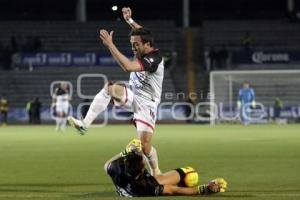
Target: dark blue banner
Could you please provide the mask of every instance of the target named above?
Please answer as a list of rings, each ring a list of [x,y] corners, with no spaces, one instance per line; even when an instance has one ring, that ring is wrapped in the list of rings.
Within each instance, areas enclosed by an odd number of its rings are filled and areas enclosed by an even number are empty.
[[[117,63],[111,55],[93,52],[38,52],[36,53],[21,53],[16,56],[14,60],[16,66],[20,67],[25,66],[40,67],[63,66],[117,66]],[[134,58],[130,55],[125,55],[131,59]]]
[[[237,51],[232,53],[232,63],[235,64],[285,64],[287,63],[294,64],[300,63],[300,51]]]

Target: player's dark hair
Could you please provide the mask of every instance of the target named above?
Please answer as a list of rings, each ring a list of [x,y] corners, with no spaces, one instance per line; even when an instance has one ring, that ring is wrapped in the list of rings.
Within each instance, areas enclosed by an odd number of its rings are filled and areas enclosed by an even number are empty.
[[[137,178],[142,174],[145,167],[144,165],[143,156],[141,152],[136,151],[132,151],[127,155],[126,156],[124,160],[125,167],[125,171],[127,175],[131,178],[135,179]]]
[[[130,36],[140,36],[143,44],[147,43],[148,41],[151,47],[154,45],[154,38],[152,32],[149,30],[144,28],[141,28],[137,29],[132,29],[129,35]]]

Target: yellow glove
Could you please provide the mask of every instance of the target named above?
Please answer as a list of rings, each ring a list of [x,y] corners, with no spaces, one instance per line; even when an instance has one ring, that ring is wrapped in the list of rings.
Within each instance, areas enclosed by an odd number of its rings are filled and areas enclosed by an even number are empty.
[[[122,156],[126,156],[126,155],[134,150],[136,150],[140,152],[142,152],[142,148],[141,141],[138,139],[134,139],[128,143],[125,149],[125,151],[124,149],[121,153]]]
[[[199,194],[203,195],[208,194],[218,193],[221,192],[225,192],[225,190],[227,187],[227,182],[222,178],[216,178],[216,179],[209,181],[207,185],[206,184],[202,185],[200,185],[198,189],[199,189]]]
[[[256,101],[252,101],[251,104],[252,108],[256,108]]]
[[[141,142],[139,139],[134,139],[131,141],[130,142],[126,147],[126,149],[129,153],[130,152],[134,149],[136,149],[141,152],[142,151],[142,147]]]
[[[227,182],[222,178],[217,178],[209,182],[213,182],[218,185],[219,185],[220,189],[219,192],[225,192],[225,190],[227,187]]]

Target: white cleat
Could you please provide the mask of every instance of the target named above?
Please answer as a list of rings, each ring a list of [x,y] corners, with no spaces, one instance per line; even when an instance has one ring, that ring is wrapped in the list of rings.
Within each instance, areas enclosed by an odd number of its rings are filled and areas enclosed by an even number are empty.
[[[87,133],[87,129],[82,121],[75,118],[71,116],[69,116],[67,120],[68,120],[69,124],[75,128],[77,130],[79,134],[84,135]]]

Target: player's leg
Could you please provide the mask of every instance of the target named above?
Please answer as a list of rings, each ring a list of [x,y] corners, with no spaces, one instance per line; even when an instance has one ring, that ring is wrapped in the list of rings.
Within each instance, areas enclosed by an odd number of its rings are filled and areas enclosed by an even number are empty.
[[[61,104],[59,104],[57,103],[55,107],[56,111],[55,109],[56,115],[55,119],[56,123],[56,129],[55,129],[56,131],[60,130],[61,125],[62,111],[63,113]]]
[[[122,102],[123,100],[125,101],[127,97],[126,87],[122,85],[115,84],[112,82],[108,82],[104,87],[94,98],[84,119],[82,121],[76,119],[72,117],[69,117],[68,121],[78,130],[80,134],[84,134],[88,128],[100,113],[104,111],[107,107],[111,99],[112,98],[118,102]]]
[[[251,114],[250,107],[248,104],[249,103],[247,103],[243,105],[242,108],[242,121],[244,125],[249,125],[250,121]]]
[[[163,185],[176,185],[184,187],[189,187],[196,186],[198,183],[199,182],[198,177],[198,173],[191,167],[181,167],[183,168],[178,168],[165,173],[159,175],[155,177],[158,182]]]
[[[4,114],[4,123],[7,124],[7,111],[5,111]]]
[[[170,170],[172,171],[169,171],[165,173],[160,174],[156,176],[155,177],[159,184],[164,185],[176,185],[180,183],[181,178],[179,173],[175,170]]]
[[[133,108],[135,112],[134,113],[134,119],[137,130],[138,136],[141,141],[142,145],[142,149],[145,156],[146,156],[146,160],[149,165],[151,172],[151,174],[155,176],[159,174],[161,174],[158,163],[158,157],[156,149],[152,146],[151,142],[153,135],[155,125],[156,117],[157,104],[155,102],[147,100],[139,96],[135,95],[134,98]]]
[[[67,118],[69,110],[69,102],[65,102],[62,106],[62,110],[63,110],[62,114],[61,123],[61,130],[62,130],[64,131],[66,126]]]
[[[148,131],[138,131],[139,138],[140,139],[142,144],[142,148],[144,155],[145,155],[151,171],[151,174],[154,176],[161,174],[158,163],[158,157],[156,149],[155,149],[151,143],[153,133],[152,130],[146,130]],[[140,123],[138,122],[137,121],[137,126],[138,130],[139,130]],[[143,128],[143,125],[142,126]]]
[[[63,117],[61,119],[60,129],[63,131],[65,131],[67,119],[67,115],[65,114],[63,114]]]
[[[88,128],[100,113],[104,111],[107,107],[112,97],[110,92],[113,85],[114,84],[108,83],[104,86],[104,87],[94,98],[86,115],[84,119],[83,118],[83,122],[86,128]]]
[[[93,100],[85,117],[83,120],[78,120],[73,117],[70,116],[68,119],[69,123],[77,129],[80,134],[85,134],[87,130],[87,129],[100,113],[106,109],[111,99],[108,88],[111,84],[110,82],[106,84],[105,84],[104,88],[101,89],[99,93],[96,94]]]

